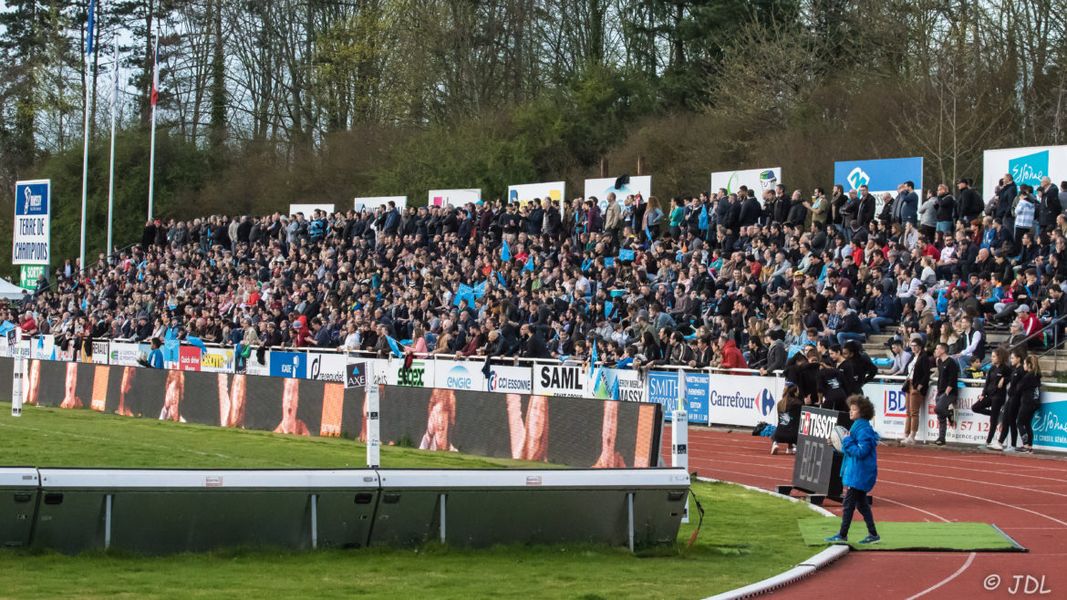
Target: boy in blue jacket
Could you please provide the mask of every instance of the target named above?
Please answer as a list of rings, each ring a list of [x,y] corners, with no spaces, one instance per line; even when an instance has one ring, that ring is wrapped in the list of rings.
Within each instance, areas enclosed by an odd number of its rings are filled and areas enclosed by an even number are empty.
[[[875,415],[873,404],[864,396],[856,394],[849,397],[847,401],[853,423],[849,435],[842,439],[842,451],[844,455],[841,471],[843,483],[848,489],[843,504],[841,527],[838,534],[825,540],[831,543],[847,543],[847,538],[854,512],[857,508],[865,520],[869,535],[858,543],[863,544],[872,544],[880,541],[867,495],[875,485],[877,477],[877,460],[876,447],[880,438],[870,424]]]

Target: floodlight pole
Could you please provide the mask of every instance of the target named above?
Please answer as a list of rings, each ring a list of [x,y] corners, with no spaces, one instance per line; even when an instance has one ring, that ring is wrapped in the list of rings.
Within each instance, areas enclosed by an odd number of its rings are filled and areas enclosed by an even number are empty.
[[[687,446],[688,434],[688,419],[686,407],[685,374],[684,369],[679,369],[678,372],[676,409],[672,412],[672,467],[683,468],[688,472],[688,450]],[[689,500],[687,495],[681,523],[689,523]]]

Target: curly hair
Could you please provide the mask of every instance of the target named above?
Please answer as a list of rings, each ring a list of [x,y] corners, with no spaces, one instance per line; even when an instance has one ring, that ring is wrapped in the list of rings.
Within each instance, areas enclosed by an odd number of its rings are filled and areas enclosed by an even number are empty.
[[[870,420],[874,419],[875,413],[874,406],[870,399],[860,394],[854,394],[847,399],[847,403],[849,407],[856,406],[858,410],[861,419]]]

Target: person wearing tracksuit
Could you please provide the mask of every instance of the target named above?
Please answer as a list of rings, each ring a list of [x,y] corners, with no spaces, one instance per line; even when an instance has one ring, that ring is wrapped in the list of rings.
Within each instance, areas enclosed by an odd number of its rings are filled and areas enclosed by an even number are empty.
[[[1035,414],[1040,406],[1040,395],[1041,375],[1038,357],[1030,354],[1023,362],[1023,375],[1017,387],[1012,392],[1018,396],[1019,411],[1016,423],[1022,443],[1018,451],[1032,453],[1033,435],[1032,422]]]
[[[992,354],[990,370],[987,372],[982,394],[972,408],[973,412],[990,417],[990,422],[986,443],[988,447],[993,448],[993,441],[998,430],[1001,412],[1007,396],[1007,384],[1012,371],[1008,363],[1008,352],[1006,348],[996,348]]]
[[[868,531],[868,536],[858,543],[863,544],[871,544],[880,542],[868,496],[877,481],[877,447],[880,437],[870,424],[875,415],[874,407],[870,400],[864,396],[857,394],[849,397],[848,403],[852,424],[849,435],[843,438],[841,448],[844,458],[842,462],[841,473],[843,483],[848,489],[844,498],[841,524],[838,534],[825,540],[830,543],[846,543],[854,512],[858,510],[863,517]]]
[[[1025,358],[1025,350],[1017,349],[1010,354],[1010,366],[1012,370],[1008,380],[1006,402],[1001,412],[1000,431],[998,438],[990,448],[997,450],[1005,450],[1009,452],[1015,451],[1018,434],[1017,422],[1020,409],[1020,396],[1016,393],[1022,382],[1025,372],[1022,366]],[[1004,444],[1010,434],[1011,445],[1005,449]]]
[[[934,357],[937,362],[938,379],[937,384],[937,392],[935,409],[938,423],[938,437],[934,444],[943,446],[946,442],[946,423],[950,421],[955,426],[954,412],[958,399],[958,386],[960,371],[958,362],[950,356],[947,345],[941,342],[936,348]]]

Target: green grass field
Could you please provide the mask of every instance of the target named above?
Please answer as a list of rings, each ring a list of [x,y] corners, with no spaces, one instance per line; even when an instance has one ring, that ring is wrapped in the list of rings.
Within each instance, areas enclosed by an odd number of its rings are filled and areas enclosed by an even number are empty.
[[[0,598],[122,598],[288,597],[435,598],[698,598],[747,584],[788,569],[813,553],[798,533],[797,519],[821,518],[802,506],[730,485],[697,483],[693,489],[707,513],[695,546],[684,548],[694,525],[682,526],[678,551],[668,556],[636,557],[621,549],[602,547],[511,547],[482,550],[460,550],[432,545],[416,550],[364,550],[299,553],[239,550],[149,558],[99,553],[73,557],[17,551],[0,551]],[[27,407],[19,420],[10,417],[9,405],[0,403],[0,465],[115,467],[361,467],[364,447],[347,440],[296,437],[117,417],[88,412]],[[385,467],[473,468],[519,466],[520,462],[384,447],[381,459]]]

